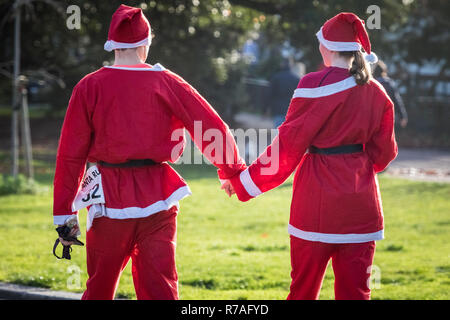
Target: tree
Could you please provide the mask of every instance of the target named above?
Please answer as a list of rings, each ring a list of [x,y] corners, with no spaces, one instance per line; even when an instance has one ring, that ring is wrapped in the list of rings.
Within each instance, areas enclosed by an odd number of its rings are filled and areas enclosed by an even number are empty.
[[[128,5],[141,7],[148,18],[155,36],[150,51],[150,62],[158,62],[184,77],[191,83],[221,112],[236,106],[238,97],[234,93],[239,92],[241,74],[246,70],[237,52],[246,38],[246,32],[253,27],[252,19],[257,13],[253,10],[245,8],[233,11],[228,1],[198,0],[173,0],[171,1],[127,1]],[[62,1],[61,6],[65,10],[70,4],[79,6],[81,13],[81,29],[69,30],[66,26],[66,13],[48,11],[46,3],[35,2],[31,4],[34,14],[23,22],[23,47],[22,61],[23,69],[27,71],[38,69],[44,70],[59,82],[64,81],[65,87],[57,86],[49,82],[53,89],[45,98],[56,109],[66,107],[72,88],[84,75],[97,69],[103,65],[112,63],[113,55],[103,50],[103,45],[106,40],[111,17],[122,1]],[[2,28],[0,39],[5,48],[10,48],[12,23],[7,19]],[[3,72],[7,72],[12,68],[8,63],[12,56],[11,49],[6,49],[0,56],[0,63],[3,63]],[[0,84],[0,94],[2,98],[10,92],[3,80]],[[7,11],[10,5],[4,1],[0,5],[0,9]]]
[[[153,0],[148,1],[126,1],[128,5],[141,7],[150,21],[155,37],[150,50],[150,63],[158,62],[182,76],[199,90],[228,121],[233,111],[246,105],[246,92],[241,80],[251,72],[251,76],[268,77],[274,70],[278,58],[275,53],[286,43],[296,50],[297,57],[306,65],[307,72],[315,71],[321,60],[315,34],[324,22],[339,12],[352,11],[365,20],[369,19],[368,6],[377,5],[381,12],[381,28],[369,30],[374,51],[391,65],[398,66],[407,63],[416,63],[420,65],[430,62],[439,66],[442,74],[448,73],[448,58],[450,54],[448,29],[450,18],[450,2],[446,0],[331,0],[327,1],[293,0]],[[25,8],[22,21],[22,65],[25,75],[46,80],[50,90],[44,99],[52,104],[55,110],[66,107],[72,88],[84,75],[112,62],[113,55],[103,50],[103,45],[106,40],[111,16],[122,1],[110,1],[64,0],[58,2],[63,10],[49,10],[48,0],[30,2]],[[4,49],[0,53],[0,75],[12,74],[13,46],[13,20],[0,16],[0,40]],[[270,52],[265,61],[257,68],[249,69],[247,63],[239,53],[242,45],[249,35],[260,33],[260,44]],[[69,30],[66,26],[67,15],[65,9],[70,5],[79,6],[81,13],[81,29]],[[9,104],[11,92],[10,80],[0,76],[0,103]],[[0,12],[9,12],[12,1],[0,0]]]
[[[25,146],[25,156],[27,168],[27,175],[29,179],[33,178],[30,129],[28,117],[28,106],[26,92],[26,84],[28,80],[24,76],[20,76],[21,50],[21,29],[22,7],[30,6],[35,0],[17,0],[10,4],[9,16],[8,13],[2,20],[2,26],[8,17],[12,17],[14,20],[14,49],[13,72],[9,77],[12,81],[12,105],[11,128],[11,142],[12,168],[11,172],[13,177],[17,178],[18,174],[19,142],[19,111],[21,111],[22,119],[22,136]],[[43,0],[56,7],[57,5],[50,0]]]

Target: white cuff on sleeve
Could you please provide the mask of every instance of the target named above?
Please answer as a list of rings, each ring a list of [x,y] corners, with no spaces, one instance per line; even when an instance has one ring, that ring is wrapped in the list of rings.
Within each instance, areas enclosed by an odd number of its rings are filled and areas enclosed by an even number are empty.
[[[64,222],[66,222],[68,218],[72,217],[74,215],[55,215],[54,218],[54,225],[62,225],[66,223]]]
[[[247,169],[241,172],[240,176],[240,180],[245,189],[250,196],[255,197],[263,193],[261,191],[258,187],[251,178],[248,167]]]

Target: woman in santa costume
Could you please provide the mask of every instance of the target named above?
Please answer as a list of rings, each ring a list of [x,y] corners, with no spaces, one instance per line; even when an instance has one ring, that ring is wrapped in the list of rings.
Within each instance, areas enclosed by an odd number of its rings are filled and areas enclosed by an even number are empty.
[[[132,262],[132,272],[137,299],[178,299],[178,279],[175,265],[176,221],[179,200],[191,194],[186,183],[168,163],[176,161],[183,152],[185,135],[173,133],[187,129],[202,152],[214,142],[214,153],[205,154],[218,169],[220,178],[227,179],[239,174],[245,165],[240,157],[232,135],[227,126],[203,97],[182,78],[166,69],[159,64],[151,65],[145,63],[152,37],[150,25],[140,9],[121,5],[113,15],[105,48],[108,52],[115,50],[115,65],[104,67],[86,76],[75,86],[69,104],[62,129],[57,156],[54,184],[54,223],[61,226],[74,219],[80,208],[88,207],[88,229],[86,238],[88,279],[83,299],[114,299],[120,275],[130,258]],[[202,141],[203,135],[208,129],[220,133],[222,141]],[[85,173],[86,162],[97,163]],[[71,243],[62,241],[66,246]]]
[[[317,34],[321,54],[326,68],[303,77],[295,91],[288,110],[285,122],[278,128],[279,134],[273,142],[255,162],[238,176],[232,178],[224,186],[232,189],[241,201],[246,201],[280,185],[296,170],[293,185],[293,196],[288,230],[291,240],[292,281],[288,299],[317,299],[328,262],[331,258],[335,277],[335,299],[370,299],[368,282],[375,249],[375,241],[383,238],[383,215],[380,193],[376,173],[384,170],[397,154],[397,146],[394,134],[394,107],[382,86],[372,78],[365,58],[374,61],[369,38],[362,20],[352,13],[341,13],[325,22]]]

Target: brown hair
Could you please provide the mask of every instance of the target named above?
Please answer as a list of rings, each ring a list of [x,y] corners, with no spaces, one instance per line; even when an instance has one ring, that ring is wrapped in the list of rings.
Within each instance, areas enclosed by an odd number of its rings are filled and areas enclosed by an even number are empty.
[[[353,76],[355,80],[358,85],[363,85],[367,83],[372,77],[371,69],[369,65],[366,61],[361,51],[344,51],[339,53],[340,55],[347,58],[354,58],[351,67],[349,71],[352,76]]]
[[[382,60],[378,60],[378,61],[373,67],[373,76],[377,78],[380,77],[387,77],[388,75],[388,69],[386,65]]]
[[[138,47],[135,47],[131,48],[121,48],[113,49],[121,52],[124,52],[128,50],[134,50],[134,52],[137,48]]]

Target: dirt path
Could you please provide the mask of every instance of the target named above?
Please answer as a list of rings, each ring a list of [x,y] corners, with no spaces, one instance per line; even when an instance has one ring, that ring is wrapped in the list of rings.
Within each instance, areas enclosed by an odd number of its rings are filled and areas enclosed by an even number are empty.
[[[398,156],[391,164],[385,174],[416,180],[443,182],[450,183],[450,151],[430,149],[404,149],[400,148]]]
[[[399,152],[398,156],[390,165],[385,174],[393,176],[416,180],[442,182],[450,183],[450,150],[420,149],[399,148]],[[264,116],[247,113],[240,113],[235,116],[235,121],[245,129],[250,128],[260,129],[263,128],[272,128],[272,122],[270,118]]]

